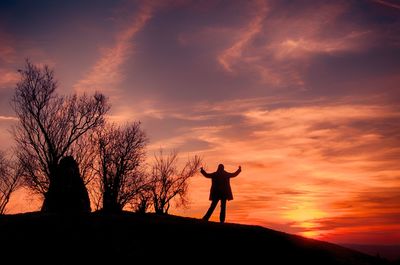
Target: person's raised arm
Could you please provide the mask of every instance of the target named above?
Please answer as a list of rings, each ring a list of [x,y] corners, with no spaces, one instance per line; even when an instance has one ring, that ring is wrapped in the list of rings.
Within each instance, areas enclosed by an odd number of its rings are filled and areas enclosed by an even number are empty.
[[[200,171],[203,176],[207,178],[211,178],[212,176],[212,174],[207,173],[203,168],[202,166],[200,170]]]
[[[232,178],[235,177],[241,173],[241,166],[239,166],[238,170],[233,173],[232,172],[230,177]]]

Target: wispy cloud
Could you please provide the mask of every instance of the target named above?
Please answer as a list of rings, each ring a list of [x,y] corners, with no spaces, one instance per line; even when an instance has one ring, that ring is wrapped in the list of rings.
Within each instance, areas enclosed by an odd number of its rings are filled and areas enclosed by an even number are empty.
[[[14,46],[14,42],[11,36],[5,32],[5,31],[0,28],[0,37],[1,41],[0,46],[0,62],[9,63],[14,62],[16,53],[16,50]]]
[[[146,24],[151,18],[157,6],[147,1],[144,1],[137,11],[130,17],[130,21],[127,22],[127,26],[122,30],[116,33],[115,37],[115,44],[111,47],[101,49],[102,56],[95,64],[86,76],[75,85],[74,89],[79,92],[98,91],[116,92],[118,86],[124,78],[122,66],[133,53],[133,40],[137,33],[141,31]]]
[[[11,121],[17,121],[18,119],[17,117],[13,116],[6,116],[0,115],[0,120]]]
[[[242,58],[244,50],[249,43],[262,29],[263,24],[263,20],[265,19],[268,9],[266,1],[262,0],[257,0],[255,7],[255,13],[254,18],[252,18],[247,26],[240,30],[240,33],[237,40],[233,45],[222,52],[218,57],[218,61],[223,67],[226,71],[233,72],[233,67],[232,65]]]
[[[8,88],[16,83],[19,77],[17,71],[11,67],[6,67],[15,62],[16,58],[16,53],[15,44],[13,38],[3,30],[2,30],[0,26],[0,41],[1,39],[0,46],[0,88]]]
[[[8,88],[15,85],[16,83],[19,79],[19,75],[16,70],[14,71],[6,69],[0,69],[0,77],[1,75],[0,82],[0,89],[3,88]]]
[[[368,45],[367,39],[371,36],[371,30],[347,21],[341,21],[341,17],[348,9],[348,5],[343,2],[339,2],[328,4],[320,4],[319,7],[299,6],[296,15],[288,15],[282,7],[276,4],[268,6],[262,1],[257,1],[253,11],[255,14],[246,25],[234,31],[237,37],[233,44],[217,55],[217,60],[224,70],[230,73],[243,74],[253,73],[258,77],[260,82],[277,87],[290,85],[303,86],[305,71],[310,57],[320,54],[333,54],[351,51],[358,52]],[[318,12],[314,12],[317,7]]]
[[[373,0],[373,2],[380,4],[387,7],[396,9],[400,10],[400,5],[391,1],[377,0]]]

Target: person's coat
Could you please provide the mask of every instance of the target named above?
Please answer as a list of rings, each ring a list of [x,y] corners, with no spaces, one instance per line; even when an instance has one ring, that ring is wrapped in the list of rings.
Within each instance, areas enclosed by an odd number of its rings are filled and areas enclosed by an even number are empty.
[[[212,182],[210,193],[209,200],[213,201],[214,200],[233,200],[233,196],[230,184],[230,178],[236,177],[241,171],[239,168],[236,172],[232,173],[226,172],[225,170],[219,171],[217,171],[213,173],[207,173],[203,170],[201,170],[201,173],[207,178],[211,178]]]

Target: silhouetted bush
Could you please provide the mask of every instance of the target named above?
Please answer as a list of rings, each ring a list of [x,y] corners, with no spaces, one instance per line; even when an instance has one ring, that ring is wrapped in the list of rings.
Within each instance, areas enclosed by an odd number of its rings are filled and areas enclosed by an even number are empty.
[[[61,160],[57,170],[57,174],[53,181],[51,182],[42,207],[42,211],[46,212],[69,213],[86,213],[90,212],[90,202],[87,190],[80,175],[78,165],[72,156],[68,156],[61,159]]]

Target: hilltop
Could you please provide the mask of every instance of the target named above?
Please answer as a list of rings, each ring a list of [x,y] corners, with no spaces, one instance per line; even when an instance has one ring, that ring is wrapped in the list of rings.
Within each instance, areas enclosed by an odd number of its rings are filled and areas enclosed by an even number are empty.
[[[82,262],[120,264],[125,263],[134,264],[138,261],[146,260],[150,263],[165,262],[169,264],[208,263],[214,264],[216,261],[233,262],[243,261],[247,264],[351,264],[357,265],[388,264],[383,261],[371,256],[333,244],[276,231],[262,227],[236,224],[222,224],[195,219],[172,216],[161,216],[153,214],[142,215],[127,212],[117,215],[107,215],[100,213],[93,213],[89,215],[73,216],[65,216],[50,214],[34,213],[0,216],[0,241],[1,260],[10,260],[16,263],[25,261],[34,264],[81,264]]]

